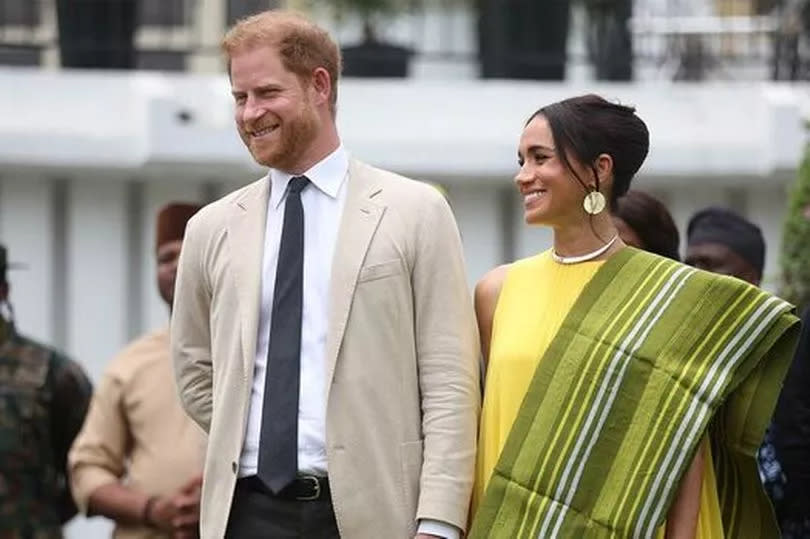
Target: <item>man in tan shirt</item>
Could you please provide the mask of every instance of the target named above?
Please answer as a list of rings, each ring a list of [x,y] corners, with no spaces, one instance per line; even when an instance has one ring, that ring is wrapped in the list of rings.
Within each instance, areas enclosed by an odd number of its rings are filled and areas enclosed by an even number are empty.
[[[206,440],[204,433],[182,410],[173,379],[168,327],[143,336],[126,347],[109,365],[93,397],[87,417],[69,455],[69,467],[73,495],[81,511],[89,516],[100,515],[116,521],[115,538],[197,537],[198,531],[201,474]],[[175,275],[186,222],[200,207],[196,205],[172,203],[164,207],[158,215],[156,248],[158,285],[161,296],[170,308],[173,302]]]

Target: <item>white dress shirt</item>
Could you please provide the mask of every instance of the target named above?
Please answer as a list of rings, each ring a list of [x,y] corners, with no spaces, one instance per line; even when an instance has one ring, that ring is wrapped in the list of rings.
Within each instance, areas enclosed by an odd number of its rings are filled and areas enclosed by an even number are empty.
[[[341,145],[331,154],[304,173],[311,183],[300,193],[304,214],[304,253],[298,435],[298,467],[300,472],[327,475],[327,462],[325,447],[325,344],[328,328],[328,297],[332,261],[338,229],[345,200],[348,155]],[[267,211],[262,274],[261,301],[253,381],[246,433],[240,461],[239,477],[244,477],[256,474],[257,470],[268,346],[275,281],[286,202],[287,185],[294,175],[272,168],[269,173],[270,193]]]
[[[327,476],[327,458],[325,448],[325,345],[328,328],[328,301],[333,255],[346,195],[349,162],[347,153],[341,144],[336,150],[303,174],[312,182],[300,193],[304,214],[304,258],[298,430],[298,472]],[[247,427],[239,467],[239,478],[255,475],[257,471],[271,314],[286,200],[287,185],[294,175],[272,168],[269,173],[270,191],[267,212],[262,273],[261,300],[253,381]],[[449,539],[457,539],[461,533],[454,526],[434,520],[422,520],[419,524],[419,532],[432,534]]]

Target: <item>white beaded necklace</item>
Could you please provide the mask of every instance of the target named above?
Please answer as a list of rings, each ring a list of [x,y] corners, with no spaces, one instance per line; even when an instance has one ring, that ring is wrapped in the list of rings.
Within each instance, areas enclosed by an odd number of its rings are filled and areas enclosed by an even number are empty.
[[[567,257],[558,255],[552,248],[551,255],[553,260],[558,263],[563,264],[576,264],[594,259],[605,253],[615,242],[619,236],[617,234],[603,246],[596,250],[582,255]]]

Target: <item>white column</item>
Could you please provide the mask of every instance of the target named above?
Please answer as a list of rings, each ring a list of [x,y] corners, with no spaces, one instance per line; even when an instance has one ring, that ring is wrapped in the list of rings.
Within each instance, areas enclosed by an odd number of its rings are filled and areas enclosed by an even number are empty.
[[[223,69],[223,63],[221,55],[214,52],[218,50],[222,38],[226,29],[227,0],[197,0],[193,21],[194,28],[193,34],[199,36],[198,44],[201,52],[189,55],[188,64],[189,71],[201,73],[220,73]]]
[[[748,209],[746,217],[760,227],[763,233],[766,247],[766,253],[763,279],[761,286],[768,291],[778,293],[781,284],[782,268],[780,264],[783,228],[787,213],[787,203],[786,186],[773,180],[765,179],[761,187],[752,187],[747,192],[747,203]]]
[[[126,182],[97,180],[71,180],[68,191],[67,266],[67,287],[68,346],[72,355],[83,363],[92,377],[97,380],[109,360],[126,344],[126,332],[128,289],[128,251],[134,247],[127,244],[127,217]]]
[[[51,345],[54,336],[53,319],[53,278],[52,270],[53,234],[51,182],[45,178],[19,175],[0,179],[0,242],[8,248],[9,261],[24,263],[27,268],[9,272],[10,298],[14,306],[19,332]]]
[[[462,183],[447,187],[448,198],[456,218],[461,233],[467,267],[468,279],[471,289],[486,272],[501,263],[501,225],[498,201],[497,185],[470,185]]]
[[[57,69],[60,65],[59,48],[57,43],[58,39],[58,27],[56,7],[54,0],[41,0],[41,20],[42,24],[39,30],[43,35],[47,44],[42,51],[41,66],[47,69]]]

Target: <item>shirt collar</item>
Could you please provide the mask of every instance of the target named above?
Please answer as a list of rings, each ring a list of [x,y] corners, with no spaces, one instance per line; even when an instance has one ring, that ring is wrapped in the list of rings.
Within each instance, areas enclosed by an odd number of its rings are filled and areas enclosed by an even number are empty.
[[[340,189],[348,172],[349,164],[348,154],[341,143],[337,149],[302,174],[308,178],[314,186],[333,199],[337,198]],[[290,179],[297,176],[277,169],[270,169],[269,176],[271,184],[270,201],[271,208],[277,208],[284,196]]]

